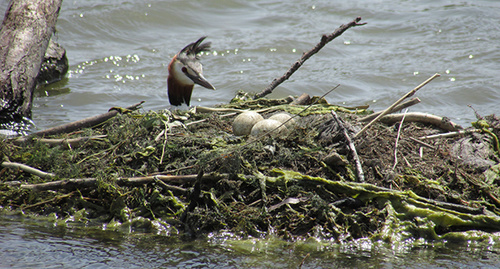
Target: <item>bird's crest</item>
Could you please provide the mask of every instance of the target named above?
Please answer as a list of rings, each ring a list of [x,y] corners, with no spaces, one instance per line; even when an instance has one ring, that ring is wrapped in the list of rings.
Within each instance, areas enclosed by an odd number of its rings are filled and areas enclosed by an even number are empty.
[[[180,51],[179,54],[185,54],[188,56],[193,56],[197,59],[199,59],[199,54],[206,51],[209,51],[212,42],[208,42],[201,44],[206,37],[207,36],[203,36],[196,41],[192,43],[189,44]]]

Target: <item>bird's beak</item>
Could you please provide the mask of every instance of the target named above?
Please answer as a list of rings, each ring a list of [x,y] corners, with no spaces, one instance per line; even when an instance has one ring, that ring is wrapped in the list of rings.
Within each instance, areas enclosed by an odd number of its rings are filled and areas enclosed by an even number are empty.
[[[186,73],[189,78],[195,83],[208,89],[215,90],[216,90],[214,86],[204,78],[205,77],[201,74],[192,75],[188,73]]]

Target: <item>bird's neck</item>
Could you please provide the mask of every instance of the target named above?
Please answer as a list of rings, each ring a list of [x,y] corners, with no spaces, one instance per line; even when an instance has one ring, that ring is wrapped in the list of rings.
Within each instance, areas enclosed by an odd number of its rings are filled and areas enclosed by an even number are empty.
[[[183,103],[189,106],[190,102],[191,95],[193,90],[194,84],[190,85],[187,85],[179,83],[179,82],[175,76],[169,75],[167,80],[168,88],[168,93],[170,104],[174,105],[175,106],[179,106],[183,104]]]

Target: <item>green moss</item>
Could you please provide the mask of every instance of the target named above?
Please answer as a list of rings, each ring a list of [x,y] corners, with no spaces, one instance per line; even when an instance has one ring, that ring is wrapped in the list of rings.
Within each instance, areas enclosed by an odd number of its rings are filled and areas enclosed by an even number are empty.
[[[250,108],[270,108],[265,117],[278,110],[301,115],[297,119],[298,124],[287,135],[254,141],[231,135],[231,117],[220,117],[216,114],[193,114],[173,115],[167,111],[122,114],[100,125],[75,134],[58,136],[60,138],[101,135],[106,137],[88,141],[79,147],[69,148],[65,145],[52,147],[38,141],[31,141],[19,147],[7,141],[0,141],[3,159],[26,164],[56,174],[55,179],[43,179],[21,171],[4,168],[0,171],[4,184],[0,184],[0,203],[3,207],[52,216],[57,224],[63,226],[70,222],[102,225],[108,229],[148,231],[158,229],[166,233],[191,237],[224,230],[243,236],[266,237],[272,232],[273,236],[290,240],[313,238],[320,238],[350,241],[359,238],[368,238],[393,243],[408,238],[440,239],[445,238],[482,238],[486,235],[470,231],[498,231],[500,226],[498,198],[500,194],[496,165],[484,173],[461,167],[445,153],[450,150],[445,140],[438,143],[439,149],[421,157],[415,157],[415,146],[404,140],[400,141],[400,153],[406,160],[393,169],[394,132],[386,126],[374,126],[375,132],[354,141],[363,164],[366,180],[363,184],[356,181],[354,166],[343,140],[339,140],[332,125],[330,111],[337,110],[347,120],[360,110],[333,106],[321,100],[304,112],[304,106],[288,106],[281,101],[256,100],[232,104],[225,107]],[[200,181],[185,180],[160,183],[155,181],[140,185],[124,185],[121,178],[161,175],[197,175],[200,171],[209,176]],[[35,191],[21,188],[17,185],[83,178],[93,178],[95,184],[76,188],[64,187],[47,191]],[[346,158],[343,165],[326,165],[324,160],[332,151]],[[417,137],[423,126],[414,127],[413,137]],[[477,208],[485,206],[485,212]]]

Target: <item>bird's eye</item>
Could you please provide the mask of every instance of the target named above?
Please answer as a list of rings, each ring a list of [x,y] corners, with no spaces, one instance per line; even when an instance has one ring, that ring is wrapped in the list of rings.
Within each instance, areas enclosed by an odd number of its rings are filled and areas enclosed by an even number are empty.
[[[183,73],[187,73],[188,71],[186,67],[182,67],[182,69],[181,69]]]

